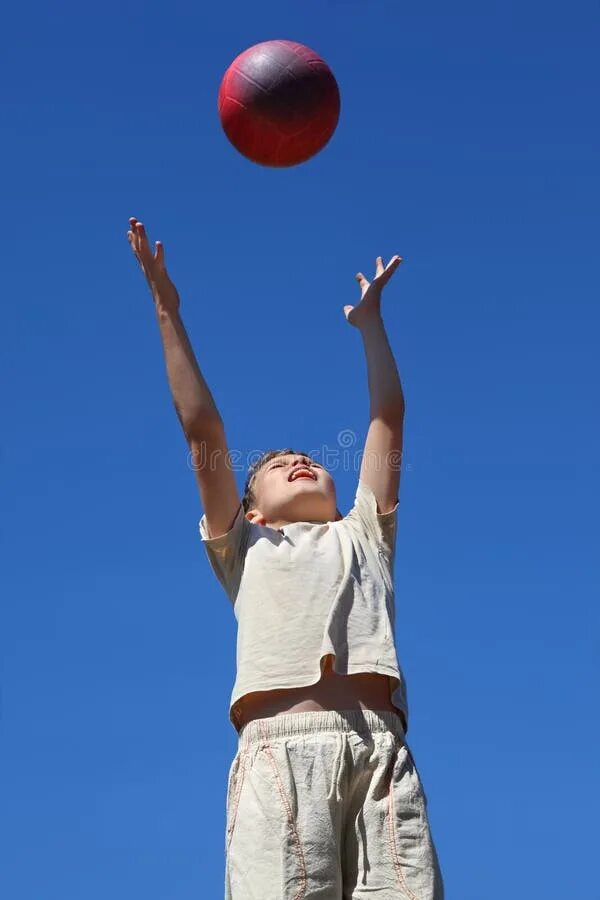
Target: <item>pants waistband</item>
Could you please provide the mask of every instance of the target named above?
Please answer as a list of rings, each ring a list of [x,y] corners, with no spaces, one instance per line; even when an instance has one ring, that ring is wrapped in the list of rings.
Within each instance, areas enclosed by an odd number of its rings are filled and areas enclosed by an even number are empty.
[[[404,739],[404,730],[401,716],[388,710],[377,710],[353,709],[338,711],[310,711],[286,713],[268,717],[255,719],[245,724],[239,732],[239,749],[248,749],[253,743],[281,737],[290,737],[296,735],[304,735],[322,732],[357,732],[367,735],[372,733],[389,731]]]

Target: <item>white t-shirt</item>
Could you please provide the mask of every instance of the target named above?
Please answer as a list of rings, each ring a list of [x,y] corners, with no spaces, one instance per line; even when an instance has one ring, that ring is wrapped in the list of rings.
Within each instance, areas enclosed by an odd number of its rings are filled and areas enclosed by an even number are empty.
[[[395,607],[393,577],[397,507],[385,514],[378,513],[375,495],[365,483],[359,480],[354,506],[343,519],[325,523],[295,522],[276,529],[247,521],[241,504],[231,528],[225,535],[209,538],[205,514],[198,524],[211,566],[232,603],[237,622],[237,675],[230,700],[230,719],[236,730],[240,729],[238,700],[249,692],[300,687],[316,683],[321,677],[321,657],[334,654],[333,667],[338,674],[373,672],[390,676],[390,698],[407,722],[407,705],[404,679],[398,663],[394,639]]]

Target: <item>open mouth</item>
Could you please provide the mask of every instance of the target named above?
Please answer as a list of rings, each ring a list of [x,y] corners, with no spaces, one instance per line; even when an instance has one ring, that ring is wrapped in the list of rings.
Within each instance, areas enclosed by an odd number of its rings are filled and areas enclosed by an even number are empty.
[[[316,475],[308,469],[299,469],[292,472],[288,480],[291,482],[296,480],[299,478],[308,478],[312,480],[316,480]]]

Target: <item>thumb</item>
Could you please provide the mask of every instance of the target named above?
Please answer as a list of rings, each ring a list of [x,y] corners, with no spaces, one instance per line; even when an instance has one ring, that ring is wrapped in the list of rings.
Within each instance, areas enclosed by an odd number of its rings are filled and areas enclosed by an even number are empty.
[[[343,308],[344,313],[347,320],[349,320],[349,317],[351,313],[354,309],[355,307],[352,305],[345,305]]]

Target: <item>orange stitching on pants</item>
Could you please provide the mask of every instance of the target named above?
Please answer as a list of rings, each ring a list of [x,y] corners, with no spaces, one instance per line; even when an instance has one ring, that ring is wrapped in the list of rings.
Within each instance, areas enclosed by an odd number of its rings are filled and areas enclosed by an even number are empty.
[[[239,778],[239,783],[234,800],[234,806],[233,808],[227,843],[227,848],[229,848],[233,835],[242,788],[246,770],[246,760],[248,751],[241,756],[242,772]]]
[[[400,861],[398,857],[394,831],[394,813],[393,790],[393,771],[390,784],[389,795],[389,811],[388,815],[389,821],[390,843],[393,863],[400,883],[402,887],[411,900],[419,900],[419,898],[412,892],[407,884],[403,874]]]
[[[307,886],[307,878],[306,865],[298,833],[291,809],[271,747],[268,741],[264,729],[264,725],[261,721],[260,726],[263,736],[264,746],[268,753],[275,776],[281,798],[287,813],[288,823],[291,827],[295,842],[294,848],[300,864],[302,881],[300,888],[293,900],[301,900],[305,893]]]

